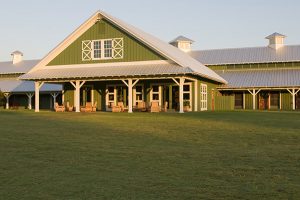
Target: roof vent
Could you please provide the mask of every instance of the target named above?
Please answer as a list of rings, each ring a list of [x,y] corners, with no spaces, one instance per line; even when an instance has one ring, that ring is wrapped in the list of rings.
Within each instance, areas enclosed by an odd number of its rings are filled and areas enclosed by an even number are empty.
[[[174,46],[185,52],[187,52],[191,51],[191,46],[194,41],[190,39],[183,36],[180,36],[171,41],[169,43]]]
[[[15,51],[11,53],[13,64],[17,64],[21,62],[22,60],[23,62],[23,53],[19,51]]]
[[[266,37],[267,40],[268,38],[269,42],[269,47],[274,49],[276,50],[284,46],[284,38],[286,38],[286,36],[278,33],[276,32]]]

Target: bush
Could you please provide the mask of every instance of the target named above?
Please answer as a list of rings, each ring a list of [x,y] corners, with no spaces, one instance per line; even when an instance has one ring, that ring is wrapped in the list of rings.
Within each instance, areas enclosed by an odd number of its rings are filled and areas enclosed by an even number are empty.
[[[5,104],[5,100],[6,102],[4,95],[2,91],[0,89],[0,107],[4,106]]]

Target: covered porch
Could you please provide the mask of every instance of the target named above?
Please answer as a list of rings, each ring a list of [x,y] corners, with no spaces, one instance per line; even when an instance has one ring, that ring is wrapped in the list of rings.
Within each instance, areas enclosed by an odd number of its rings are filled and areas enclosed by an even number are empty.
[[[238,88],[226,89],[219,89],[222,91],[233,91],[234,95],[234,108],[237,109],[268,110],[300,110],[300,87],[274,88],[260,87],[255,88],[242,88],[236,89]]]
[[[119,77],[98,79],[66,80],[51,80],[35,81],[35,101],[39,103],[39,88],[46,83],[59,83],[64,85],[63,95],[62,99],[64,105],[68,104],[69,106],[74,107],[74,112],[82,112],[87,104],[95,107],[97,111],[115,111],[117,106],[123,106],[122,112],[123,111],[130,113],[137,111],[141,111],[158,112],[162,111],[167,112],[176,112],[183,113],[189,111],[198,111],[198,81],[195,77],[185,76],[168,76],[144,77]],[[39,105],[36,104],[35,111],[39,113]]]

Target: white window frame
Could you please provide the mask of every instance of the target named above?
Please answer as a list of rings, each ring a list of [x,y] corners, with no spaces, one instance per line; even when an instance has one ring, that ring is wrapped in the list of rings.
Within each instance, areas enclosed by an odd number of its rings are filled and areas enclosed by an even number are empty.
[[[112,38],[110,39],[88,40],[86,40],[82,41],[82,61],[99,60],[119,59],[123,59],[124,53],[124,42],[123,38]],[[100,42],[100,48],[97,50],[100,50],[100,58],[95,58],[95,52],[94,43],[96,42]],[[107,41],[111,41],[111,48],[105,48],[105,47],[104,43]],[[105,50],[106,50],[109,49],[111,50],[111,56],[107,57],[105,57]]]
[[[111,41],[111,43],[113,43],[113,39],[104,39],[100,40],[92,40],[92,51],[91,56],[92,54],[92,60],[106,60],[113,59],[113,47],[111,48],[112,52],[112,53],[111,57],[105,57],[105,52],[106,48],[104,46],[105,41]],[[101,44],[100,50],[101,54],[100,58],[95,58],[94,51],[95,51],[94,47],[94,43],[96,42],[100,42]]]
[[[159,104],[159,106],[161,106],[162,94],[162,85],[160,84],[151,84],[150,98],[150,102],[158,102]],[[153,86],[158,86],[159,90],[158,92],[153,92]],[[159,98],[158,100],[153,100],[153,94],[158,94]]]
[[[206,111],[207,109],[207,84],[203,84],[201,83],[200,91],[201,97],[201,111]]]
[[[134,105],[136,105],[137,102],[143,102],[144,100],[144,85],[142,84],[137,84],[136,87],[135,85],[133,89],[134,103],[133,101]],[[142,87],[142,92],[138,92],[137,93],[136,88],[138,86]],[[140,94],[142,95],[142,99],[140,100],[137,99],[137,95]]]
[[[113,109],[111,107],[110,109],[110,104],[113,103],[116,105],[117,94],[116,85],[107,85],[106,88],[106,110],[108,111]],[[109,100],[109,95],[114,95],[114,100]],[[110,87],[113,87],[114,88],[113,92],[109,92],[108,88]]]
[[[193,100],[192,95],[192,83],[190,82],[186,83],[183,84],[185,85],[189,85],[189,91],[183,91],[183,94],[189,94],[189,99],[187,100],[183,99],[183,101],[189,101],[190,107],[189,111],[193,110],[192,109],[193,103],[192,98]]]

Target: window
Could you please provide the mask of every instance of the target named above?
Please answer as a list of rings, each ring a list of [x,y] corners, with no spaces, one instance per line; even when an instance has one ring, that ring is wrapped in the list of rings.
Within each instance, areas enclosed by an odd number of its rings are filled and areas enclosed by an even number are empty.
[[[135,87],[135,102],[142,102],[143,100],[143,86],[142,85],[138,85],[136,86]]]
[[[88,40],[82,41],[82,61],[98,60],[109,59],[122,59],[123,57],[124,52],[123,47],[124,46],[123,42],[123,38],[113,38],[115,39],[110,39],[92,40]]]
[[[115,103],[115,95],[116,97],[115,92],[115,87],[113,86],[108,86],[107,89],[107,105],[109,108],[113,106],[112,105],[116,104]]]
[[[207,110],[207,85],[205,84],[201,84],[201,111]]]
[[[104,58],[112,58],[112,40],[104,40]]]
[[[157,85],[153,85],[152,88],[150,98],[151,96],[151,103],[152,101],[155,102],[159,102],[160,105],[161,95],[161,86]]]
[[[189,105],[189,106],[191,110],[191,87],[190,83],[187,83],[183,85],[183,99],[184,105]]]
[[[93,48],[94,53],[93,51],[94,59],[101,59],[101,41],[94,41],[93,44],[94,47]]]

